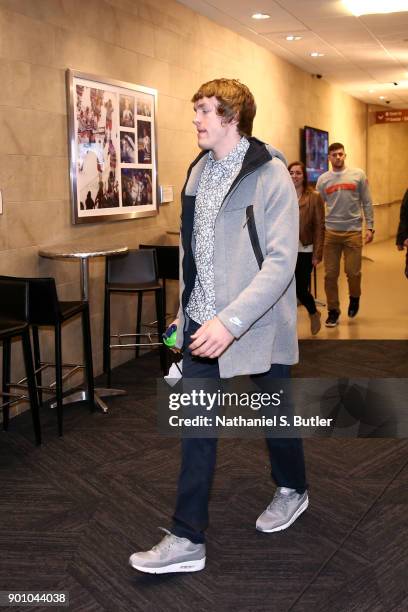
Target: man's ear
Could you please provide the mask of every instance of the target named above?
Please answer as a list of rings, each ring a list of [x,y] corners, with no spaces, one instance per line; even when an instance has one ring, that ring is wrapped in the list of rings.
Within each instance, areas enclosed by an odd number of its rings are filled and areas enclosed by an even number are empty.
[[[234,126],[238,126],[239,119],[238,112],[234,117],[228,120],[227,120],[223,117],[221,121],[221,123],[224,127],[225,126],[228,124]]]
[[[231,121],[231,124],[237,126],[238,126],[239,120],[239,115],[237,112],[236,114]]]

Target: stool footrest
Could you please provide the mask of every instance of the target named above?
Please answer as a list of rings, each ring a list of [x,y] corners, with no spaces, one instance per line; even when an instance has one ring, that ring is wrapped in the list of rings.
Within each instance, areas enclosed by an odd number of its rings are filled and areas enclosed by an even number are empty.
[[[29,400],[29,396],[24,394],[19,394],[4,392],[0,392],[0,397],[6,397],[10,398],[9,400],[5,401],[0,404],[0,409],[2,409],[7,406],[10,407],[22,401]]]
[[[62,375],[62,381],[63,383],[71,376],[80,370],[82,370],[86,367],[84,365],[76,364],[63,364],[61,369],[69,369],[69,371]],[[37,389],[42,391],[46,393],[53,394],[55,393],[56,381],[52,381],[49,385],[37,385]],[[8,386],[15,388],[24,389],[28,389],[27,382],[27,376],[16,382],[10,382]],[[49,368],[55,368],[55,364],[51,363],[41,363],[39,368],[35,369],[35,374],[42,372]]]
[[[110,338],[117,338],[119,343],[117,344],[110,344],[109,347],[112,348],[127,349],[141,347],[150,347],[161,346],[162,344],[161,342],[155,341],[151,338],[155,336],[158,338],[158,332],[148,332],[146,333],[130,333],[122,334],[120,333],[111,335]],[[148,338],[148,342],[137,342],[131,343],[127,342],[122,344],[122,338],[138,338],[140,337],[144,337]]]

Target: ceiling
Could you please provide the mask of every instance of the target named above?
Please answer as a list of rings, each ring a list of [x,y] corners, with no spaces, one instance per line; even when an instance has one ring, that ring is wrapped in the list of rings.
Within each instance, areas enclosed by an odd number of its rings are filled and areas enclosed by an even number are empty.
[[[408,0],[406,0],[406,11],[397,13],[353,16],[341,0],[180,0],[182,4],[266,48],[276,55],[312,74],[317,74],[353,96],[367,103],[389,105],[393,108],[408,108]],[[250,17],[256,12],[270,14],[270,19],[258,21]],[[289,35],[302,36],[301,40],[289,42],[285,39]],[[324,53],[323,57],[310,57],[311,52]]]

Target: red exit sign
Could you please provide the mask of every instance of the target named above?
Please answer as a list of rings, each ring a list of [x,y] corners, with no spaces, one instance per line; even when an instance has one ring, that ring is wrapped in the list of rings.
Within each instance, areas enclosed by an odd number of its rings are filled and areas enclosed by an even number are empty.
[[[408,109],[404,109],[400,110],[396,110],[378,111],[376,113],[376,123],[389,123],[408,122]]]

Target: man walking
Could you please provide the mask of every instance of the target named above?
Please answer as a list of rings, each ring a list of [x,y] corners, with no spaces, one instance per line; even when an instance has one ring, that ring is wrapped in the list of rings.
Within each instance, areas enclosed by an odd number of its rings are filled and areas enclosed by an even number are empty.
[[[365,244],[371,242],[374,236],[373,221],[373,208],[367,179],[363,170],[356,168],[349,168],[345,166],[346,154],[342,143],[334,143],[329,146],[329,160],[333,169],[319,176],[316,186],[326,204],[326,229],[323,259],[325,268],[325,287],[328,309],[328,317],[325,323],[326,327],[334,327],[338,324],[340,315],[340,306],[338,290],[338,281],[341,257],[344,252],[345,271],[347,276],[349,291],[349,298],[348,317],[355,317],[359,309],[361,290],[362,234],[362,214],[364,214],[366,227]]]
[[[219,79],[203,84],[193,97],[198,146],[203,150],[190,167],[182,194],[180,307],[177,322],[177,346],[183,349],[183,377],[215,379],[257,374],[257,380],[290,377],[290,366],[298,360],[296,325],[296,297],[294,277],[298,243],[298,208],[296,192],[280,153],[251,136],[256,107],[254,99],[248,88],[236,80]],[[144,572],[157,573],[195,571],[205,568],[205,530],[208,525],[208,503],[216,459],[217,440],[213,438],[196,439],[185,438],[181,440],[182,458],[176,505],[171,531],[151,550],[133,554],[130,558],[131,567]],[[266,532],[275,532],[289,527],[308,506],[302,441],[298,439],[269,439],[268,444],[272,473],[277,489],[272,501],[256,522],[256,529]]]

